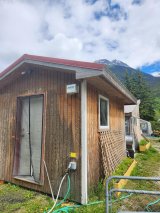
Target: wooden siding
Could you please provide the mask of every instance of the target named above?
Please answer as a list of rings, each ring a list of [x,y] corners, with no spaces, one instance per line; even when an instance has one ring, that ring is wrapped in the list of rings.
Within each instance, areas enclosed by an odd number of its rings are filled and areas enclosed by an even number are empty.
[[[23,75],[13,81],[7,86],[0,90],[0,160],[1,164],[0,175],[0,179],[34,189],[38,191],[42,191],[46,193],[50,193],[48,182],[45,171],[44,172],[44,185],[39,185],[19,180],[14,179],[12,175],[13,168],[14,150],[16,135],[16,105],[17,97],[33,94],[45,94],[45,129],[44,133],[45,141],[45,151],[44,155],[52,185],[54,194],[56,194],[61,179],[64,174],[70,160],[68,155],[71,151],[77,153],[77,171],[70,173],[71,181],[71,199],[80,202],[81,192],[80,184],[81,184],[81,160],[80,145],[81,147],[80,138],[80,94],[68,95],[66,93],[66,84],[75,83],[75,75],[66,73],[48,68],[33,66],[31,73]],[[62,193],[59,195],[63,197],[66,192],[67,184],[67,179],[62,188]]]
[[[99,99],[99,95],[103,95],[109,99],[109,130],[107,131],[113,132],[113,131],[118,133],[121,132],[121,137],[124,139],[124,104],[122,100],[117,98],[110,93],[108,93],[104,90],[96,89],[93,85],[89,84],[88,85],[87,91],[88,97],[87,105],[88,115],[88,167],[88,177],[89,187],[91,188],[97,184],[98,182],[103,176],[104,175],[102,162],[101,149],[99,141],[100,132],[99,125],[99,120],[98,116],[99,110],[99,105],[98,103]],[[123,140],[123,144],[119,144],[119,146],[122,146],[124,151],[125,143],[125,140]],[[124,156],[124,152],[122,153],[118,153],[123,156]],[[117,142],[115,145],[118,151]],[[108,142],[107,139],[106,142]]]

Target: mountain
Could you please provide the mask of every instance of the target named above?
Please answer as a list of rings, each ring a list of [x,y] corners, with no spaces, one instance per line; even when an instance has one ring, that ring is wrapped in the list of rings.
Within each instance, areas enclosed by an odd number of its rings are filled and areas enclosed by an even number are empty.
[[[112,72],[123,82],[124,82],[125,76],[127,71],[130,76],[133,72],[134,73],[139,71],[129,66],[123,62],[118,60],[114,60],[110,61],[106,59],[95,60],[96,63],[105,64],[109,67]],[[149,86],[151,90],[152,90],[156,97],[160,97],[160,77],[156,77],[146,73],[142,72],[142,74],[145,80]]]
[[[115,66],[113,65],[117,66],[130,67],[128,65],[123,62],[119,60],[115,60],[117,59],[110,61],[106,59],[101,59],[94,62],[97,62],[95,63],[105,64],[111,66]]]

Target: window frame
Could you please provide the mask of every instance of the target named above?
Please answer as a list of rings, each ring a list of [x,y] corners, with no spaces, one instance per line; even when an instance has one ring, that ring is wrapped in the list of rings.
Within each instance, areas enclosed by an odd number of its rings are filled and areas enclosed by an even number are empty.
[[[105,129],[109,129],[110,125],[109,124],[109,119],[110,121],[109,117],[109,113],[110,115],[109,110],[109,99],[106,97],[102,95],[99,95],[98,101],[99,109],[98,115],[99,123],[99,128],[100,130]],[[106,101],[107,101],[107,121],[108,125],[102,126],[100,120],[100,100],[102,99]]]

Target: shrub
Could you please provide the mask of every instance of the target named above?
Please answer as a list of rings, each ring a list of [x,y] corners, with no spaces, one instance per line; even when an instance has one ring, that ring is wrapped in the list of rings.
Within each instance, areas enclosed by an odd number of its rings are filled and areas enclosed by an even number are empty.
[[[148,142],[146,140],[142,139],[140,142],[140,145],[146,145]]]

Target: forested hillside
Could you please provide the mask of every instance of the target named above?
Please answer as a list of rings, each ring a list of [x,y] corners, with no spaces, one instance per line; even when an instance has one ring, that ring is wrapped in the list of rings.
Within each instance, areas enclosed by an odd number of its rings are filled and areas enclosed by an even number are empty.
[[[128,73],[130,75],[135,74],[133,73],[137,72],[139,71],[130,67],[126,64],[120,61],[116,60],[110,61],[105,59],[101,59],[96,61],[98,63],[106,64],[115,75],[123,82],[124,82],[126,73]],[[149,86],[155,96],[160,98],[160,77],[155,77],[146,73],[142,72],[142,75],[144,79]]]
[[[120,61],[116,60],[111,61],[104,59],[102,59],[95,62],[99,63],[106,64],[110,69],[124,84],[133,94],[136,98],[141,100],[140,109],[140,117],[144,119],[152,122],[152,125],[153,129],[159,129],[160,131],[160,77],[154,77],[151,75],[144,73],[139,70],[134,69],[130,67],[126,64]]]

